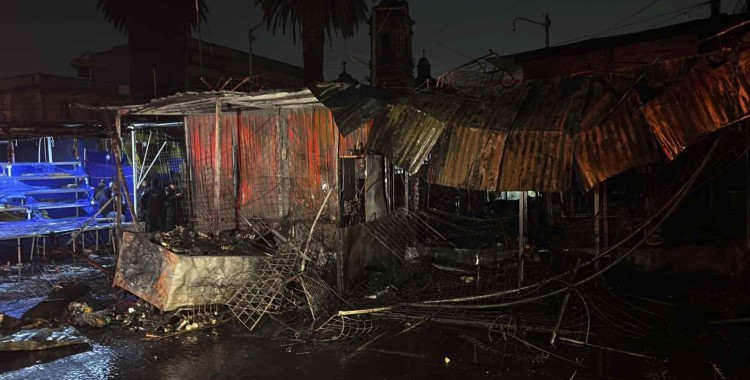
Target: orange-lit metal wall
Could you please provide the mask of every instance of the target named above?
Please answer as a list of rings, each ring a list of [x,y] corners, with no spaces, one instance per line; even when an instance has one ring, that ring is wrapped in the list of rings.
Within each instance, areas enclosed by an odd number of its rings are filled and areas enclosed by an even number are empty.
[[[275,222],[288,215],[297,220],[314,218],[329,190],[334,189],[321,216],[326,220],[337,220],[338,216],[338,155],[345,155],[358,145],[363,146],[371,125],[365,125],[345,138],[340,135],[329,110],[321,106],[304,107],[242,112],[223,112],[220,117],[219,154],[215,151],[215,120],[213,114],[190,115],[186,117],[186,132],[189,146],[188,159],[190,163],[193,188],[193,209],[194,225],[197,231],[214,231],[236,227],[246,219],[261,218]],[[219,202],[214,201],[218,185]]]

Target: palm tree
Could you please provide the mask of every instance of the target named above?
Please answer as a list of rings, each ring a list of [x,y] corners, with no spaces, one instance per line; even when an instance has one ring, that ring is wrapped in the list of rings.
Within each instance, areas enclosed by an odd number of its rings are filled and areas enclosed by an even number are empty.
[[[130,83],[131,93],[135,101],[146,101],[154,97],[167,95],[183,89],[186,77],[186,55],[187,39],[193,29],[198,25],[199,19],[205,19],[208,9],[205,0],[98,0],[97,7],[104,15],[105,20],[127,34],[130,54]]]
[[[287,28],[291,29],[295,44],[298,37],[302,40],[305,83],[309,84],[323,80],[323,70],[324,48],[326,37],[330,42],[333,34],[340,34],[344,38],[352,37],[357,31],[360,23],[366,21],[369,8],[366,0],[256,0],[256,5],[259,5],[263,13],[263,18],[269,28],[275,33],[279,28],[286,34]]]

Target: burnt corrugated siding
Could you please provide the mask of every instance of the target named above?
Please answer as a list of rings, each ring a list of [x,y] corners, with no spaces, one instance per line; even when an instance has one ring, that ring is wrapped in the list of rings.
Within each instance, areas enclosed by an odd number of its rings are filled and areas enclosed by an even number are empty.
[[[365,139],[369,132],[372,123],[366,124],[343,139],[327,108],[316,106],[245,112],[225,112],[221,114],[220,167],[220,204],[214,201],[215,175],[219,161],[214,151],[214,115],[193,115],[186,117],[186,126],[191,145],[189,155],[192,165],[195,196],[193,200],[196,228],[203,231],[214,231],[217,225],[215,214],[219,216],[218,229],[233,228],[247,219],[260,218],[275,222],[288,215],[298,220],[314,217],[329,190],[337,186],[338,157],[366,143]],[[337,219],[338,192],[334,190],[324,209],[323,218]]]

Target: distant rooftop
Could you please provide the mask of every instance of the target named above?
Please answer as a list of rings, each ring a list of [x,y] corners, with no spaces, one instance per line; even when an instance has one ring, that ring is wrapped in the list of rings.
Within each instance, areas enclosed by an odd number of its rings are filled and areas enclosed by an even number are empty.
[[[722,14],[715,18],[705,18],[667,26],[630,33],[585,40],[578,42],[506,55],[498,58],[487,58],[491,62],[511,58],[518,62],[548,58],[562,55],[577,54],[643,42],[695,33],[703,38],[708,37],[725,29],[730,26],[750,19],[750,14],[744,13],[740,14],[728,15]]]

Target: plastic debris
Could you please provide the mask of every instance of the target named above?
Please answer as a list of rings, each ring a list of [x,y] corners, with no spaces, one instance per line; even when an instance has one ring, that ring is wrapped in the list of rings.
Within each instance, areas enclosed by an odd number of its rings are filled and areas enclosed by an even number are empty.
[[[0,351],[23,351],[44,350],[59,347],[91,343],[88,339],[80,334],[80,332],[71,326],[55,328],[45,328],[30,330],[23,330],[11,335],[0,337]]]

